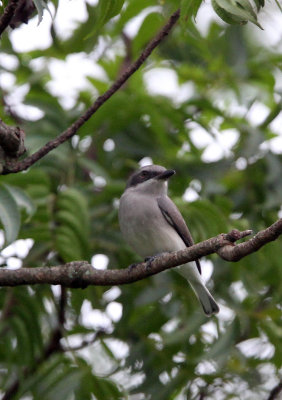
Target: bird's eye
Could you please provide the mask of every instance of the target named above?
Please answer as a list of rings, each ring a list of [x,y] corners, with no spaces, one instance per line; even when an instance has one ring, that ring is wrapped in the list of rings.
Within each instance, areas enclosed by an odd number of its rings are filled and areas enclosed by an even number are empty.
[[[142,171],[141,176],[143,177],[147,177],[148,175],[148,171]]]

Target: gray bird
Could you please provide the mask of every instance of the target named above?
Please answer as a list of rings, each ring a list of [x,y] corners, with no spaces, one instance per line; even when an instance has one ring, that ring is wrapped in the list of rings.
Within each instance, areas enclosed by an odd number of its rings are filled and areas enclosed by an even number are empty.
[[[141,168],[131,175],[129,179],[125,190],[120,200],[119,213],[119,220],[121,231],[125,240],[133,249],[138,254],[142,257],[151,257],[160,253],[177,251],[193,245],[193,240],[189,230],[181,214],[176,206],[173,202],[167,195],[167,182],[170,177],[175,174],[175,170],[166,170],[164,167],[156,165],[149,165]],[[198,298],[206,315],[211,315],[219,312],[219,307],[214,299],[206,287],[201,277],[201,268],[199,260],[195,262],[187,263],[177,268],[177,272],[187,279]]]

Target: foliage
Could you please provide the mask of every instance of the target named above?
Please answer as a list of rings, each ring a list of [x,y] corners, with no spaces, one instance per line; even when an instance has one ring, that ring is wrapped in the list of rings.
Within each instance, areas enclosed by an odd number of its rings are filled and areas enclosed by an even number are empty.
[[[220,18],[236,25],[228,25],[213,17],[205,35],[199,28],[202,16],[199,1],[182,0],[182,20],[172,33],[151,56],[147,63],[80,129],[79,134],[23,173],[1,177],[0,194],[0,216],[7,245],[17,239],[33,239],[32,248],[24,256],[13,246],[3,250],[0,264],[12,267],[15,259],[20,259],[23,266],[34,267],[84,259],[99,267],[97,255],[106,255],[109,268],[123,268],[138,260],[124,242],[118,229],[117,205],[128,175],[144,157],[150,157],[154,163],[176,169],[177,175],[170,182],[170,193],[186,219],[196,242],[234,228],[260,230],[276,220],[280,212],[282,188],[281,177],[281,146],[276,148],[281,130],[277,130],[281,105],[279,82],[282,59],[278,46],[265,46],[260,38],[265,34],[257,26],[241,25],[247,21],[257,24],[257,13],[265,2],[233,1],[214,0],[213,5]],[[120,288],[69,289],[61,347],[47,355],[46,347],[57,325],[60,294],[58,288],[43,286],[0,289],[0,355],[1,365],[0,386],[3,394],[17,378],[20,386],[13,398],[56,399],[196,399],[202,394],[208,399],[263,399],[278,382],[281,364],[281,273],[280,240],[235,264],[227,263],[214,256],[203,262],[203,269],[213,266],[213,276],[209,284],[223,311],[209,321],[202,314],[194,295],[183,279],[172,271]],[[12,67],[3,62],[0,67],[4,77],[13,77],[13,83],[1,93],[0,117],[8,124],[20,124],[26,132],[26,146],[30,154],[63,131],[117,78],[165,22],[179,4],[174,0],[157,3],[151,0],[105,1],[86,4],[87,17],[67,36],[61,34],[55,18],[50,28],[51,45],[44,49],[17,53],[9,31],[2,36],[2,60],[8,56],[14,61]],[[51,66],[55,59],[67,64],[71,56],[79,53],[94,61],[104,73],[104,78],[94,73],[87,77],[87,87],[80,88],[70,104],[52,89]],[[36,121],[11,103],[11,93],[22,88],[27,92],[21,102],[42,111]],[[142,17],[134,35],[125,35],[127,23],[141,13]],[[155,94],[151,89],[152,76],[159,81],[164,72],[168,73],[159,84],[162,90]],[[170,78],[176,81],[173,95],[164,94]],[[278,8],[273,1],[268,10],[277,13]],[[71,350],[72,346],[85,342],[84,348]],[[37,5],[42,13],[44,3],[37,1]],[[42,24],[48,23],[45,9]],[[260,25],[264,26],[264,19],[259,17]]]

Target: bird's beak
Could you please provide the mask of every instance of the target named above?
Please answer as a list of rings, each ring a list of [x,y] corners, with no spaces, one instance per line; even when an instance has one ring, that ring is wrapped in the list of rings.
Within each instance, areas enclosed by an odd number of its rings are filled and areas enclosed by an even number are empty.
[[[161,180],[166,180],[170,178],[170,177],[176,173],[174,170],[167,170],[163,172],[156,176],[156,179]]]

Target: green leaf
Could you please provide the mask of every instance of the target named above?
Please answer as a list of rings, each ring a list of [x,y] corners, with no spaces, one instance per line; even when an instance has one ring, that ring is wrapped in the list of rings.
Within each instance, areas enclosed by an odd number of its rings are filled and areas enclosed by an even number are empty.
[[[42,20],[43,16],[43,12],[46,7],[46,2],[45,4],[44,0],[33,0],[33,1],[38,13],[38,24],[40,24]]]
[[[69,262],[74,260],[78,260],[85,259],[81,246],[78,240],[78,238],[75,234],[69,227],[65,226],[61,226],[57,228],[55,236],[55,247],[58,252],[60,256],[65,262]]]
[[[227,11],[226,10],[225,8],[221,7],[217,1],[218,0],[212,0],[212,5],[214,9],[214,10],[221,19],[225,22],[229,24],[244,24],[248,22],[244,20],[242,20],[242,18],[235,15]]]
[[[67,369],[67,367],[63,373],[59,371],[48,389],[48,391],[45,395],[46,400],[52,400],[56,397],[60,399],[67,399],[79,385],[80,380],[83,372],[76,369]]]
[[[190,18],[191,16],[195,19],[199,9],[201,5],[203,0],[181,0],[181,8],[180,6],[181,12],[181,17],[185,19]]]
[[[58,208],[67,210],[72,213],[79,218],[81,224],[84,225],[85,230],[88,226],[89,222],[88,209],[87,203],[85,197],[77,190],[73,188],[68,188],[67,190],[60,192],[57,202]]]
[[[0,220],[4,229],[5,235],[5,247],[14,241],[15,241],[18,235],[20,227],[20,215],[18,207],[16,202],[14,198],[9,191],[6,186],[0,183]]]
[[[87,38],[98,34],[101,29],[108,21],[119,13],[124,3],[124,0],[100,0],[98,4],[96,9],[97,15],[97,21],[94,28],[87,36]]]
[[[56,226],[55,231],[55,247],[62,258],[67,262],[74,260],[89,259],[89,240],[88,236],[89,232],[89,224],[88,207],[84,197],[79,191],[73,188],[68,188],[68,189],[59,193],[57,200],[57,211],[55,215]]]
[[[163,18],[160,13],[156,12],[153,12],[148,15],[144,20],[133,42],[133,46],[134,54],[138,55],[138,51],[144,47],[147,43],[159,30],[162,25],[163,21]]]
[[[8,190],[13,197],[17,204],[19,208],[23,208],[25,210],[29,217],[30,217],[34,214],[36,210],[36,206],[35,205],[31,199],[24,191],[17,187],[9,185],[5,185]]]
[[[25,351],[21,358],[18,362],[22,366],[30,363],[31,362],[32,352],[32,344],[31,342],[29,333],[24,321],[23,320],[19,315],[17,315],[10,320],[11,328],[16,337],[18,347],[26,349],[25,350]]]
[[[281,12],[282,12],[282,7],[280,3],[279,4],[279,0],[275,0],[276,5],[278,6]],[[264,6],[264,0],[261,0],[261,3],[262,1]]]
[[[257,22],[257,16],[252,6],[248,0],[212,0],[212,4],[215,11],[225,22],[230,23],[236,23],[243,24],[249,21],[253,23],[262,29],[261,25]]]

